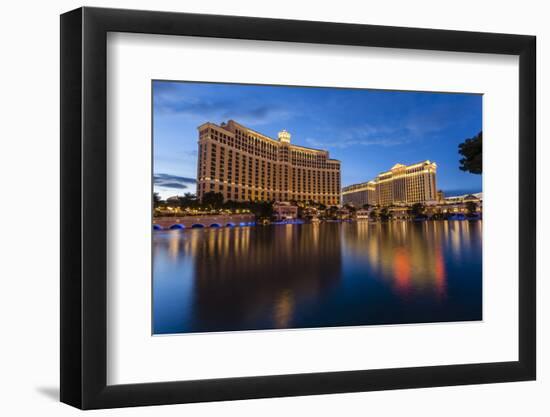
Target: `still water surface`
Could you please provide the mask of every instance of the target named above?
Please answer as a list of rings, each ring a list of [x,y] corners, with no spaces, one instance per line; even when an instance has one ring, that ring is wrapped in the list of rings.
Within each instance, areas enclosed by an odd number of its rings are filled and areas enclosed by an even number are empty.
[[[356,223],[332,223],[182,230],[153,232],[153,330],[155,334],[264,329],[482,320],[482,221],[427,221],[426,222]]]

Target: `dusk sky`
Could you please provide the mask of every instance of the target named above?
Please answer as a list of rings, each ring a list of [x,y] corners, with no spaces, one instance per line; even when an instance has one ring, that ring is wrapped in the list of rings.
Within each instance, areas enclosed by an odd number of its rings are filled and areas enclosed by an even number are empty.
[[[429,160],[437,163],[437,188],[451,195],[482,191],[482,176],[459,171],[458,144],[482,130],[482,95],[352,89],[272,86],[153,81],[153,123],[155,191],[159,192],[162,198],[197,191],[195,186],[197,157],[198,126],[208,121],[219,124],[230,119],[275,139],[279,130],[286,129],[292,134],[292,144],[328,150],[330,157],[341,161],[342,186],[372,180],[378,173],[388,170],[396,163],[408,164]]]

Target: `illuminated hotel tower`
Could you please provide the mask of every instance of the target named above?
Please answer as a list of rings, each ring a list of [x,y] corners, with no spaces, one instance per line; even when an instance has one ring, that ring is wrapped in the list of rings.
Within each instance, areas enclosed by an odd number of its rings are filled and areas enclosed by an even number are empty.
[[[386,206],[394,204],[410,204],[420,202],[433,201],[437,199],[436,186],[436,171],[437,165],[433,162],[426,161],[407,166],[400,164],[396,164],[388,171],[379,174],[374,180],[363,183],[347,186],[342,189],[342,197],[344,205],[350,203],[358,207],[365,205],[363,204]]]
[[[206,192],[214,191],[223,194],[224,200],[243,201],[314,201],[328,206],[340,204],[340,161],[329,158],[327,151],[292,145],[290,133],[284,130],[278,133],[278,141],[230,120],[219,125],[209,122],[199,126],[199,139],[197,181],[197,195],[200,200]]]

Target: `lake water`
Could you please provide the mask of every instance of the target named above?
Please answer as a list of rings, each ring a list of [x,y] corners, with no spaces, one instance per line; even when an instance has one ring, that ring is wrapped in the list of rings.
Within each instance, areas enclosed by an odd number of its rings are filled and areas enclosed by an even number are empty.
[[[153,234],[153,329],[154,334],[294,328],[482,320],[482,221],[426,221],[425,222],[355,223],[331,223],[158,231]]]

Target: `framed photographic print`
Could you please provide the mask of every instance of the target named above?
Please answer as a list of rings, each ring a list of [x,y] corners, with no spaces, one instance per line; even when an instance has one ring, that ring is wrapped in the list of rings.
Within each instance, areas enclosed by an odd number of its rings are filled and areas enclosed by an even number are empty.
[[[536,376],[535,257],[535,38],[531,36],[144,11],[83,8],[61,15],[61,210],[61,401],[85,409],[531,380]]]

